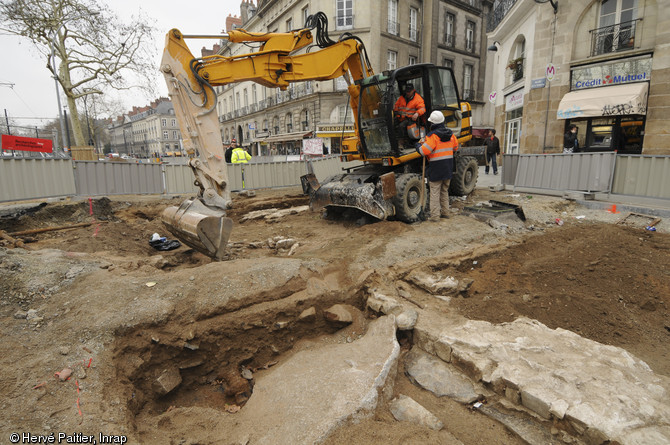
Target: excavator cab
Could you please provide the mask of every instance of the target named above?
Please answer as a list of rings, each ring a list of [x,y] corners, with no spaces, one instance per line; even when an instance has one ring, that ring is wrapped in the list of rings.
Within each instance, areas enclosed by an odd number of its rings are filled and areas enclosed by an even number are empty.
[[[420,138],[411,137],[407,131],[399,131],[395,105],[406,84],[411,84],[424,100],[426,111],[417,121],[419,136],[430,131],[427,118],[433,110],[440,110],[445,116],[445,122],[462,143],[470,139],[470,107],[468,103],[461,103],[453,73],[450,69],[429,64],[418,64],[368,77],[357,82],[357,105],[356,122],[358,137],[357,144],[346,145],[343,154],[347,160],[364,160],[364,165],[348,172],[330,177],[320,184],[311,174],[303,178],[303,190],[310,195],[310,206],[314,209],[324,207],[329,210],[355,208],[381,220],[392,218],[411,223],[420,220],[425,204],[424,185],[421,181],[424,166],[421,155],[415,149]],[[467,182],[473,187],[476,180],[476,160],[467,160],[469,174]]]
[[[442,111],[445,116],[445,123],[458,138],[464,128],[469,135],[469,118],[463,119],[460,100],[453,73],[449,68],[439,67],[429,64],[418,64],[373,76],[362,81],[358,112],[361,148],[366,161],[371,162],[385,158],[396,158],[393,163],[403,163],[402,157],[413,153],[418,140],[431,129],[426,120],[432,111],[437,110]],[[400,119],[394,107],[407,85],[412,85],[416,93],[422,97],[427,110],[416,122],[416,135],[399,128]]]

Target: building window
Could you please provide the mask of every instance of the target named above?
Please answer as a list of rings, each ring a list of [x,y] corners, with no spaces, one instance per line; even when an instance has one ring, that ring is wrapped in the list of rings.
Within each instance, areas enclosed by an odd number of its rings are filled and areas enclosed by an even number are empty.
[[[524,77],[525,44],[525,38],[520,35],[514,45],[513,51],[511,55],[512,58],[510,59],[506,68],[511,71],[511,81],[516,82]]]
[[[398,52],[389,50],[387,53],[387,69],[390,70],[395,70],[397,67],[397,53]]]
[[[447,68],[453,69],[453,60],[445,58],[443,61],[442,66],[446,67]]]
[[[475,23],[471,21],[467,21],[466,30],[466,51],[470,52],[474,52],[475,44],[475,27],[476,27]]]
[[[338,123],[351,123],[353,122],[353,118],[352,113],[349,106],[347,105],[338,106],[339,119]]]
[[[167,127],[167,119],[161,119],[162,128],[163,127]]]
[[[398,7],[398,0],[388,0],[388,17],[387,30],[390,34],[395,35],[399,35],[399,26],[397,13]]]
[[[309,111],[308,109],[304,109],[301,113],[301,125],[302,131],[307,131],[309,127]]]
[[[176,119],[172,119],[171,126],[174,127],[176,126]]]
[[[409,39],[412,41],[418,41],[418,10],[415,8],[410,8],[410,13],[409,17],[410,21],[409,26]]]
[[[238,91],[236,94],[236,107],[238,111],[241,107],[240,94]]]
[[[179,138],[178,136],[178,132],[177,131],[173,131],[173,139],[175,139],[175,140]]]
[[[340,29],[353,28],[353,0],[336,0],[336,28]]]
[[[309,6],[305,6],[302,10],[303,24],[303,26],[306,25],[308,17],[309,17]]]
[[[292,18],[288,18],[290,19],[286,20],[286,31],[289,32],[292,30],[293,30],[293,23]]]
[[[473,72],[474,68],[473,65],[465,64],[464,66],[463,83],[463,100],[470,100],[474,99],[474,91],[472,88],[472,82]]]
[[[445,25],[444,42],[446,46],[453,47],[454,45],[454,34],[455,18],[454,14],[447,12],[445,15]]]
[[[415,65],[417,62],[417,58],[415,56],[411,56],[410,54],[408,61],[408,65]]]
[[[286,131],[289,133],[292,132],[293,128],[293,123],[292,114],[288,112],[285,118]]]
[[[634,48],[635,33],[637,18],[637,0],[603,0],[600,5],[599,22],[599,28],[591,31],[592,37],[592,55],[596,55],[625,50]]]
[[[163,131],[163,139],[169,139],[169,132],[167,131]]]
[[[252,85],[252,103],[255,104],[257,103],[257,87],[256,85]]]

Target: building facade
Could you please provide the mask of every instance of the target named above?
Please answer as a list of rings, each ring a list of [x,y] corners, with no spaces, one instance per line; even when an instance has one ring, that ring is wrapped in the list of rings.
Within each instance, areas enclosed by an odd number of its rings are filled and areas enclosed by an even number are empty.
[[[409,65],[428,62],[454,69],[462,98],[472,103],[475,126],[491,127],[493,122],[482,122],[490,116],[484,113],[485,96],[483,76],[486,55],[485,18],[493,2],[486,0],[286,0],[260,1],[257,6],[251,1],[243,0],[241,7],[242,27],[251,32],[284,32],[303,27],[308,16],[320,11],[328,17],[330,38],[336,40],[346,31],[363,40],[373,69],[376,73]],[[225,145],[233,139],[250,148],[253,155],[284,154],[299,154],[303,138],[317,137],[323,140],[324,153],[339,153],[342,136],[353,136],[353,114],[350,108],[346,81],[342,78],[333,80],[292,83],[286,91],[269,88],[250,82],[235,83],[217,88],[219,117],[222,139]],[[251,52],[248,46],[222,41],[218,53],[228,57]]]
[[[112,152],[140,158],[145,158],[163,156],[181,156],[183,152],[181,142],[182,138],[171,101],[166,98],[160,98],[145,107],[134,107],[132,111],[118,118],[109,125],[110,143]]]
[[[488,25],[489,44],[496,48],[487,85],[490,90],[490,112],[493,117],[506,153],[549,153],[563,151],[563,135],[571,124],[577,125],[579,148],[584,151],[617,151],[621,153],[670,154],[670,136],[666,122],[670,100],[670,13],[660,0],[576,0],[557,2],[553,0],[503,0],[496,3]]]

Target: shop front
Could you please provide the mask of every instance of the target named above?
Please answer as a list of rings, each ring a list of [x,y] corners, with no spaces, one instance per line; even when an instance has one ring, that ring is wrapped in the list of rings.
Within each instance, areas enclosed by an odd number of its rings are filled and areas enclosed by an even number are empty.
[[[524,99],[524,94],[523,90],[518,90],[505,96],[505,130],[503,146],[503,154],[518,154],[520,145],[522,127],[522,123]]]
[[[323,125],[319,124],[317,128],[316,136],[324,140],[324,154],[341,154],[341,142],[343,138],[351,137],[355,136],[354,125],[352,124],[327,124]]]
[[[624,154],[640,154],[642,150],[646,118],[652,57],[647,56],[573,68],[571,75],[571,91],[562,98],[557,113],[557,118],[565,120],[565,131],[572,124],[576,124],[580,151],[592,152],[603,151],[614,151]]]

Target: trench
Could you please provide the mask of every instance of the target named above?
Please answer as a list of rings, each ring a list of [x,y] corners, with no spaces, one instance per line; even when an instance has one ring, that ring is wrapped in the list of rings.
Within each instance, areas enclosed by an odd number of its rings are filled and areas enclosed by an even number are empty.
[[[264,371],[285,360],[299,350],[302,343],[338,337],[343,342],[364,335],[368,321],[363,312],[366,296],[362,289],[316,295],[305,295],[306,289],[276,300],[265,301],[224,313],[210,315],[204,319],[176,317],[164,324],[146,326],[127,332],[116,340],[114,346],[114,363],[117,381],[122,385],[130,424],[136,426],[146,418],[160,415],[176,407],[198,407],[233,412],[243,409],[247,401],[252,397],[256,373]],[[347,304],[356,313],[353,323],[347,325],[326,320],[323,312],[335,304]],[[277,289],[277,295],[285,294],[285,290]],[[315,314],[303,316],[306,310]]]

